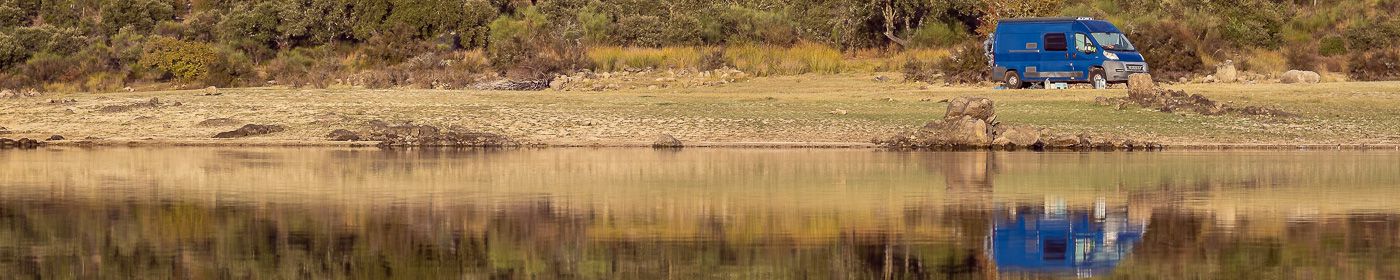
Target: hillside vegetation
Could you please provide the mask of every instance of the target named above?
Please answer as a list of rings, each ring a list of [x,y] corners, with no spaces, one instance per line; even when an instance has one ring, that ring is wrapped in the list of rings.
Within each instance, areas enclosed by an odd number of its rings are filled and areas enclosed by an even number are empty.
[[[1245,70],[1266,73],[1295,69],[1342,73],[1354,79],[1376,80],[1400,78],[1400,0],[1348,0],[1319,4],[1311,0],[790,0],[561,0],[555,1],[479,0],[0,0],[0,89],[104,93],[132,86],[180,87],[277,85],[323,87],[339,84],[368,87],[460,88],[493,79],[540,80],[579,70],[615,71],[648,68],[713,69],[731,66],[758,75],[887,71],[932,72],[952,82],[979,80],[983,63],[978,45],[999,18],[1066,15],[1099,17],[1112,21],[1129,33],[1161,74],[1172,77],[1208,73],[1220,61],[1233,60]]]

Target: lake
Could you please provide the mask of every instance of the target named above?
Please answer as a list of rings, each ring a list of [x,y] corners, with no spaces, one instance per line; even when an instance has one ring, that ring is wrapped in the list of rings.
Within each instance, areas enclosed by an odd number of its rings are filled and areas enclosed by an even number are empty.
[[[914,152],[806,149],[628,149],[394,150],[338,148],[189,148],[58,148],[0,151],[0,276],[20,278],[193,279],[522,279],[803,279],[1184,278],[1229,279],[1253,278],[1400,279],[1400,153],[1392,151],[1173,151],[1149,153]]]

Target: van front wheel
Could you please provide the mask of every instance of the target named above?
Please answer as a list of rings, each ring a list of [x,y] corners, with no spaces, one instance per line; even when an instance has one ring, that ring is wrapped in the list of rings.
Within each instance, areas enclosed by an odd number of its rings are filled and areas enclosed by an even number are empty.
[[[1103,89],[1107,88],[1108,83],[1106,79],[1106,75],[1104,70],[1099,68],[1095,68],[1090,71],[1090,78],[1089,80],[1093,85],[1095,89]]]
[[[1008,71],[1005,75],[1005,87],[1012,89],[1021,89],[1023,81],[1019,75],[1016,71]]]

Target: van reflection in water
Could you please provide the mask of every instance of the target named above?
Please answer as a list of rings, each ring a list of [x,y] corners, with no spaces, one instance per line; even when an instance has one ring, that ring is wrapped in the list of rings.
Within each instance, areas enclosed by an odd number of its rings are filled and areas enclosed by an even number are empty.
[[[993,214],[992,233],[989,237],[988,252],[996,263],[998,273],[1004,275],[1029,274],[1057,276],[1087,277],[1108,275],[1117,264],[1127,256],[1141,239],[1146,230],[1147,219],[1136,220],[1128,218],[1129,208],[1126,203],[1111,207],[1101,197],[1090,207],[1072,209],[1061,199],[1048,199],[1040,207],[999,204]]]

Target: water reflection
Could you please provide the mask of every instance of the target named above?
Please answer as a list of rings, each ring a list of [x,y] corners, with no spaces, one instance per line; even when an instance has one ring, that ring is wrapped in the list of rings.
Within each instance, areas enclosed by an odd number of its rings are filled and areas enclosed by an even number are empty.
[[[192,148],[5,151],[0,154],[0,273],[20,278],[496,278],[597,279],[723,278],[960,279],[1072,277],[1141,278],[1307,278],[1392,279],[1400,276],[1400,166],[1396,153],[909,153],[831,150],[684,150],[572,149],[500,151],[397,151],[325,149],[242,149]]]
[[[1133,246],[1140,241],[1149,221],[1129,219],[1130,206],[1125,204],[1110,205],[1101,197],[1090,209],[1071,209],[1063,199],[1049,199],[1038,207],[1019,205],[1011,205],[993,212],[994,228],[991,238],[991,253],[999,271],[1004,275],[1012,273],[1029,273],[1049,275],[1087,277],[1107,274],[1132,251]]]

